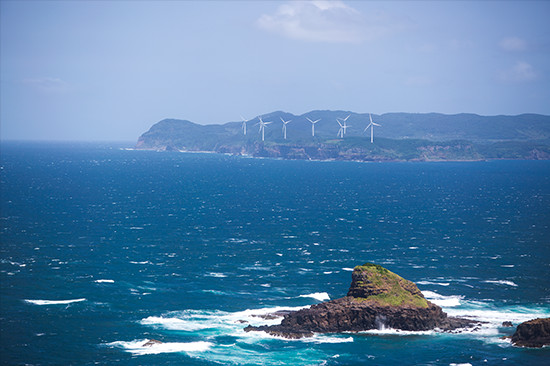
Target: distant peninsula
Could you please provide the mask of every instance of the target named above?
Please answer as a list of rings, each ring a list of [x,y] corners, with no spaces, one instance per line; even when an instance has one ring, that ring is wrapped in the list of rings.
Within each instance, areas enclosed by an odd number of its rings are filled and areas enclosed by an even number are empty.
[[[409,113],[363,114],[346,111],[322,111],[318,110],[299,115],[278,111],[260,116],[250,120],[222,124],[200,125],[187,120],[165,119],[155,124],[138,138],[136,149],[162,151],[211,152],[254,157],[312,160],[373,161],[471,161],[501,159],[550,160],[550,116],[535,114],[525,114],[514,116],[482,116],[474,114],[460,114],[450,115],[434,113],[415,114]],[[375,123],[369,127],[371,120]]]

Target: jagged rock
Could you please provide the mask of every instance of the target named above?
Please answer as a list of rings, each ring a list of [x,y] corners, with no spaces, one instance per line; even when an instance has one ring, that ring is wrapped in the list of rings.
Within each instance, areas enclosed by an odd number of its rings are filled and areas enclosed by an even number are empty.
[[[513,327],[513,323],[510,321],[504,321],[502,324],[503,327]]]
[[[437,329],[444,331],[451,331],[458,328],[469,327],[474,325],[472,321],[465,319],[447,317],[440,307],[426,300],[415,284],[378,265],[368,263],[361,266],[356,266],[352,274],[352,283],[346,297],[341,298],[315,305],[309,308],[286,314],[279,325],[253,327],[255,326],[246,326],[245,331],[264,331],[270,334],[291,338],[300,338],[306,336],[311,336],[313,332],[322,333],[353,332],[375,329],[391,328],[409,331],[421,331]]]
[[[539,318],[537,319],[531,320],[518,325],[516,331],[512,336],[512,343],[517,346],[528,347],[534,347],[539,348],[545,345],[550,345],[550,318]]]
[[[142,347],[151,347],[157,344],[162,344],[163,342],[153,339],[151,339],[142,345]]]

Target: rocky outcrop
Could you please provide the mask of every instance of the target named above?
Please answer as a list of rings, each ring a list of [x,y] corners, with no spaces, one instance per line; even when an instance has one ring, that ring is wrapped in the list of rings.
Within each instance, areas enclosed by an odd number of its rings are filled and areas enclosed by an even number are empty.
[[[550,318],[539,318],[537,319],[531,320],[518,325],[516,331],[512,336],[512,343],[517,346],[528,347],[536,347],[538,348],[546,345],[550,345]]]
[[[354,268],[352,276],[352,283],[346,297],[311,306],[310,308],[286,314],[280,325],[254,327],[250,326],[246,327],[245,331],[264,331],[270,334],[290,338],[299,338],[319,333],[355,332],[368,330],[389,328],[410,331],[423,331],[437,329],[444,331],[449,331],[459,328],[469,327],[474,325],[470,320],[457,318],[447,317],[440,307],[426,300],[415,284],[378,265],[368,263]]]

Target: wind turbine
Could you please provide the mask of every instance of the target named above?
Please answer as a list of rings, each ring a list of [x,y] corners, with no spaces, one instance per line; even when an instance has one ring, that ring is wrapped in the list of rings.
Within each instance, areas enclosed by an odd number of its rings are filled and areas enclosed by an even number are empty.
[[[346,129],[351,126],[346,124],[346,122],[350,116],[349,114],[345,119],[340,119],[343,121],[343,125],[338,117],[336,120],[340,126],[337,136],[343,138],[346,132]]]
[[[291,122],[291,120],[287,121],[285,121],[281,116],[280,118],[283,123],[283,127],[282,129],[284,138],[286,141],[287,135],[286,136],[287,129],[286,125],[290,122]]]
[[[245,119],[245,118],[241,116],[241,118],[243,122],[242,121],[242,126],[243,134],[246,135],[247,133],[247,127],[246,123],[249,121]]]
[[[365,128],[364,133],[370,126],[371,130],[371,143],[373,143],[373,127],[376,126],[380,126],[382,125],[373,122],[372,118],[370,113],[369,112],[370,124]]]
[[[306,117],[306,118],[312,125],[312,134],[313,138],[315,135],[315,131],[314,127],[316,123],[320,121],[320,119],[315,120],[317,121],[312,121],[310,118]]]
[[[260,116],[258,117],[260,122],[257,125],[259,124],[259,132],[261,133],[262,137],[262,141],[264,141],[264,136],[265,126],[271,123],[272,122],[264,122]]]

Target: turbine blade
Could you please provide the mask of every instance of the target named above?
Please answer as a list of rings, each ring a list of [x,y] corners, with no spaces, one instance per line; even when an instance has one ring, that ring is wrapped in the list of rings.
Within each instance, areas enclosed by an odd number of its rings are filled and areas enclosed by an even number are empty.
[[[373,122],[372,124],[376,126],[381,126],[381,125]]]
[[[369,114],[370,122],[373,123],[372,118],[370,112]]]
[[[314,123],[310,118],[306,117],[306,118],[309,122]]]

